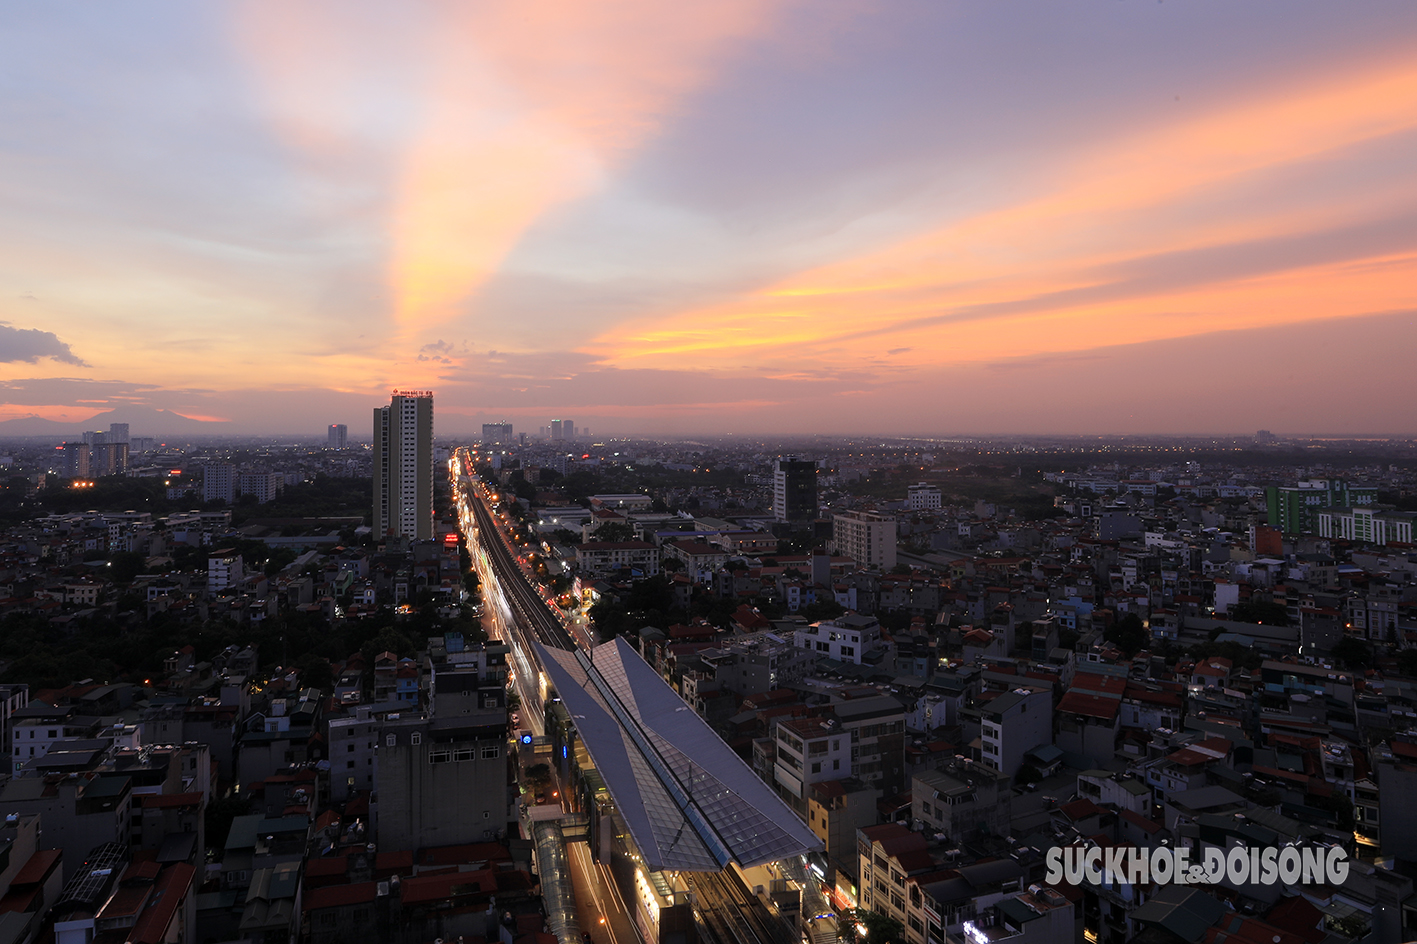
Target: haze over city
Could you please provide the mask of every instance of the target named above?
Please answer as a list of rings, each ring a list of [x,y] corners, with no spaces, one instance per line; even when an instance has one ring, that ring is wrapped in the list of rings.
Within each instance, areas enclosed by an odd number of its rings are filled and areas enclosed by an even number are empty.
[[[531,430],[564,413],[597,435],[725,433],[1282,433],[1411,435],[1417,264],[1417,7],[1409,3],[1028,2],[880,4],[729,0],[709,4],[539,0],[510,4],[240,3],[6,4],[0,59],[0,436],[132,416],[135,435],[156,408],[209,424],[212,433],[318,433],[335,421],[366,437],[370,411],[397,386],[436,390],[439,434],[469,433],[497,419]]]

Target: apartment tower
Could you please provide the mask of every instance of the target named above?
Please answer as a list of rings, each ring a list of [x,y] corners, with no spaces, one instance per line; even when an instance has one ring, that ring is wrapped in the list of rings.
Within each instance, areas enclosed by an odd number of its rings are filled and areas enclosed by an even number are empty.
[[[433,496],[433,395],[431,391],[395,391],[390,406],[375,408],[373,412],[373,456],[374,532],[377,537],[396,535],[415,540],[431,540],[433,536],[434,501]]]

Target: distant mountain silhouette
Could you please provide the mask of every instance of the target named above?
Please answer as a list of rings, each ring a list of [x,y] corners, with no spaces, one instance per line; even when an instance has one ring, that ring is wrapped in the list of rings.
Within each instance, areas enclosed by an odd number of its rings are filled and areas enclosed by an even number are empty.
[[[225,421],[209,421],[192,419],[171,411],[140,406],[125,405],[78,422],[55,421],[32,415],[0,422],[0,437],[46,437],[77,439],[84,431],[95,430],[106,431],[111,423],[129,423],[131,436],[146,436],[158,438],[187,435],[221,435],[230,431],[232,423]]]

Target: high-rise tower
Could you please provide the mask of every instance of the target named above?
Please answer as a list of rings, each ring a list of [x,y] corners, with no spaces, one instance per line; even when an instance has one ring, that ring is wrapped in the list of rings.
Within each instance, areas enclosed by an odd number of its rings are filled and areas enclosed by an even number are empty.
[[[431,540],[433,536],[433,395],[431,391],[395,390],[390,406],[375,408],[373,412],[373,455],[374,531],[376,538],[392,535],[404,536],[412,540]]]
[[[780,458],[773,465],[774,481],[773,508],[774,516],[778,521],[792,523],[811,522],[817,515],[816,463],[794,455]]]

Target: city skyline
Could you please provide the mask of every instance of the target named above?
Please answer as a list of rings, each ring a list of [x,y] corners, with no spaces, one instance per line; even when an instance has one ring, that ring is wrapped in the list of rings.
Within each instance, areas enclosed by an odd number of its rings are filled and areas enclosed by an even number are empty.
[[[20,434],[31,415],[73,429],[125,420],[138,436],[189,431],[142,428],[154,416],[210,434],[320,434],[340,422],[362,439],[369,410],[400,386],[436,391],[439,432],[464,436],[503,419],[529,434],[562,414],[600,435],[1157,433],[1412,434],[1417,379],[1383,355],[1413,349],[1417,268],[1417,7],[1393,2],[1354,7],[1138,3],[867,6],[743,0],[687,9],[628,0],[573,4],[550,0],[513,5],[171,4],[108,11],[54,4],[12,10],[6,34],[0,190],[0,436]]]

